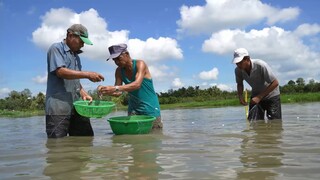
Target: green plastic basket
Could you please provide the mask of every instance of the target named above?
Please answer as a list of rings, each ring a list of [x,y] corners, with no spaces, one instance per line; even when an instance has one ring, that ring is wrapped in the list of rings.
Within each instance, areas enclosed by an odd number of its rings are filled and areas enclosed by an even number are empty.
[[[152,127],[153,121],[157,118],[153,116],[141,115],[134,115],[132,116],[124,116],[112,117],[108,119],[109,122],[112,130],[114,134],[118,135],[127,134],[145,134],[149,133]]]
[[[73,104],[77,112],[81,115],[86,117],[95,118],[99,118],[103,117],[107,115],[112,111],[115,106],[115,103],[113,102],[107,101],[93,100],[90,104],[89,101],[84,101],[80,100],[82,101],[75,101]]]

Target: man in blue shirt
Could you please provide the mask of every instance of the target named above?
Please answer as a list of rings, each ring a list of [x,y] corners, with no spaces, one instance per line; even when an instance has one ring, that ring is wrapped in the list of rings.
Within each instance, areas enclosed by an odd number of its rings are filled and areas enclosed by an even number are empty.
[[[104,77],[100,73],[92,72],[82,71],[81,61],[78,55],[83,51],[79,50],[84,46],[84,43],[92,46],[92,42],[88,39],[88,31],[82,24],[74,24],[67,30],[66,39],[59,43],[54,43],[49,49],[47,55],[47,68],[48,74],[47,81],[46,104],[45,110],[46,114],[46,132],[48,138],[60,138],[68,135],[73,136],[93,136],[93,131],[91,126],[90,119],[79,115],[75,110],[73,106],[73,102],[80,99],[92,101],[92,97],[84,90],[79,80],[85,78],[93,82],[103,81]]]
[[[247,104],[243,97],[243,88],[244,90],[243,81],[244,80],[252,87],[252,91],[248,119],[253,120],[263,120],[264,118],[265,110],[268,119],[281,119],[281,107],[280,96],[279,83],[268,64],[262,60],[258,59],[251,59],[247,50],[243,48],[239,48],[234,51],[234,58],[232,62],[237,65],[235,72],[236,81],[239,100],[242,105],[247,105]],[[256,110],[252,111],[250,110],[256,107]]]

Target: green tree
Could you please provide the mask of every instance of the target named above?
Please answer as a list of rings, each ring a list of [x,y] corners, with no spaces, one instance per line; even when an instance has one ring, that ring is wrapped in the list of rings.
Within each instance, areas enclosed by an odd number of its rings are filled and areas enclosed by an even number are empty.
[[[292,80],[291,80],[286,84],[293,86],[295,85],[295,82]]]
[[[2,99],[0,99],[0,110],[6,109],[6,100]]]
[[[45,95],[43,93],[39,92],[35,98],[33,98],[32,105],[31,104],[32,109],[40,110],[44,110],[45,108]]]
[[[303,78],[298,78],[296,81],[296,92],[303,93],[304,91],[305,82]]]
[[[24,90],[20,92],[20,93],[22,97],[31,98],[32,96],[32,94],[30,90],[28,89],[24,89]]]
[[[295,93],[296,91],[296,85],[295,81],[291,80],[287,82],[287,84],[281,87],[280,85],[280,89],[281,93]]]
[[[304,91],[307,92],[318,92],[320,90],[319,87],[319,83],[315,82],[314,78],[313,80],[312,78],[306,86],[305,84]]]
[[[304,86],[305,84],[305,80],[304,79],[300,77],[300,78],[297,79],[296,82],[298,86]]]
[[[19,99],[21,97],[20,93],[14,90],[9,93],[9,97],[6,98],[10,99]]]

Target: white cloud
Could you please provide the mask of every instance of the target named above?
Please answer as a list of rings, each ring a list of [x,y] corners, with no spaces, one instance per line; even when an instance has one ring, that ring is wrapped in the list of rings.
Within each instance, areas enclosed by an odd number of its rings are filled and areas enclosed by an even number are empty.
[[[166,81],[169,77],[173,75],[173,73],[168,71],[170,71],[170,68],[168,66],[162,65],[152,65],[148,66],[148,67],[153,79],[157,79],[155,80],[160,81],[164,80]]]
[[[42,21],[41,27],[35,30],[32,34],[32,41],[38,46],[46,50],[48,49],[51,44],[55,42],[60,41],[64,38],[66,34],[66,29],[73,23],[69,20],[73,17],[74,13],[69,9],[65,8],[62,8],[58,9],[52,9],[43,16],[41,17]]]
[[[130,39],[128,43],[128,49],[132,57],[139,57],[146,60],[151,61],[157,61],[167,59],[181,59],[183,58],[182,51],[179,47],[178,49],[178,44],[176,40],[171,38],[167,38],[161,37],[157,39],[151,38],[149,38],[145,41],[144,41],[137,39]]]
[[[65,8],[61,8],[57,9],[52,9],[43,16],[41,26],[36,29],[32,34],[32,42],[45,51],[54,43],[60,42],[65,38],[67,29],[74,23],[80,23],[87,27],[89,34],[89,39],[93,42],[92,46],[85,45],[82,49],[85,52],[80,56],[93,60],[105,60],[109,57],[108,47],[115,44],[124,43],[128,43],[128,49],[132,58],[144,59],[148,66],[153,78],[158,83],[166,82],[174,76],[174,71],[166,66],[162,61],[171,60],[178,60],[183,58],[183,53],[176,40],[168,37],[159,37],[155,38],[151,37],[145,40],[139,39],[130,39],[129,34],[129,30],[121,29],[114,31],[108,30],[108,25],[104,18],[101,17],[95,9],[90,9],[79,13],[75,12],[71,9]],[[32,79],[38,83],[46,83],[46,76],[38,76]]]
[[[226,84],[222,84],[212,83],[209,84],[208,82],[203,82],[201,85],[201,89],[207,89],[211,87],[215,86],[221,90],[222,91],[226,91],[230,92],[235,90],[234,88]]]
[[[206,88],[208,86],[208,82],[202,82],[201,86]]]
[[[279,22],[284,22],[295,19],[299,15],[300,11],[298,8],[289,8],[279,9],[263,3],[258,0],[225,0],[221,1],[215,0],[206,0],[206,4],[203,6],[189,6],[191,7],[183,6],[180,9],[181,19],[177,21],[179,27],[178,31],[188,33],[186,34],[191,34],[210,33],[224,29],[233,28],[242,28],[260,22],[266,21],[269,25],[273,25]]]
[[[9,93],[12,91],[8,88],[1,88],[0,91],[0,99],[1,99],[8,96],[8,92]]]
[[[172,88],[176,89],[179,88],[183,87],[185,85],[181,82],[180,78],[175,78],[172,83]]]
[[[160,81],[173,74],[168,72],[168,68],[160,65],[161,61],[177,59],[183,59],[183,53],[176,40],[168,37],[158,37],[157,39],[150,37],[145,40],[137,39],[129,39],[129,30],[123,30],[109,31],[107,22],[101,17],[95,9],[91,9],[78,13],[77,13],[70,9],[66,8],[60,8],[58,9],[52,9],[43,16],[41,26],[32,33],[32,41],[39,47],[46,51],[53,43],[60,42],[65,38],[67,29],[74,23],[81,23],[87,27],[89,34],[89,39],[93,42],[93,46],[86,45],[82,48],[84,52],[81,56],[94,60],[104,60],[108,58],[109,54],[107,47],[120,43],[127,43],[129,52],[130,52],[132,58],[137,58],[145,60],[152,72],[152,76]],[[35,82],[43,82],[45,81],[44,77],[39,76],[33,79]],[[155,69],[151,66],[157,67]]]
[[[129,31],[125,30],[109,31],[107,23],[98,13],[95,9],[90,9],[81,13],[77,13],[70,9],[66,8],[61,8],[57,9],[52,9],[43,16],[41,26],[32,33],[33,37],[32,39],[35,44],[43,49],[47,50],[51,44],[62,41],[66,35],[66,31],[73,23],[81,23],[87,27],[89,34],[89,39],[93,42],[93,46],[89,46],[85,45],[83,48],[84,52],[82,55],[90,59],[103,60],[107,58],[109,54],[107,47],[108,47],[114,44],[123,43],[127,43],[131,54],[140,58],[144,58],[149,61],[157,61],[169,59],[179,59],[183,58],[182,51],[178,46],[177,40],[166,37],[160,37],[157,39],[149,38],[145,41],[138,39],[129,39]]]
[[[212,70],[208,71],[203,71],[199,73],[199,78],[203,80],[216,80],[218,77],[219,72],[217,68],[213,68]]]
[[[320,31],[320,25],[318,24],[302,24],[298,26],[298,27],[294,32],[296,35],[300,37],[305,36],[314,35],[319,33]]]
[[[282,23],[288,21],[289,21],[296,18],[300,13],[300,9],[296,8],[285,8],[280,10],[276,8],[271,7],[267,5],[266,5],[267,23],[267,24],[272,25],[277,24],[275,23],[280,22]]]
[[[215,85],[221,90],[223,91],[227,91],[230,92],[234,90],[233,88],[225,84],[219,84]]]
[[[45,84],[47,81],[47,72],[45,75],[41,76],[39,75],[31,79],[36,83],[39,84]]]
[[[234,41],[235,39],[235,35],[242,33],[242,31],[238,30],[223,30],[221,31],[220,31],[211,35],[210,39],[204,41],[203,45],[202,46],[202,50],[205,52],[213,52],[219,54],[224,54],[236,48],[237,46],[236,42]]]
[[[261,30],[257,30],[253,29],[248,32],[237,29],[235,30],[223,30],[216,33],[213,33],[211,37],[203,43],[202,49],[206,52],[211,52],[219,54],[226,54],[230,56],[230,63],[232,58],[233,50],[239,47],[243,47],[249,50],[251,58],[256,58],[265,60],[269,64],[271,65],[275,72],[275,74],[279,76],[281,80],[285,81],[299,77],[316,77],[318,74],[318,67],[320,67],[320,56],[319,52],[313,51],[308,47],[300,37],[303,34],[313,35],[319,32],[316,25],[312,25],[315,30],[303,33],[302,27],[298,27],[296,31],[290,32],[278,27],[265,28]],[[308,27],[308,24],[303,26]],[[307,36],[303,38],[306,40]]]

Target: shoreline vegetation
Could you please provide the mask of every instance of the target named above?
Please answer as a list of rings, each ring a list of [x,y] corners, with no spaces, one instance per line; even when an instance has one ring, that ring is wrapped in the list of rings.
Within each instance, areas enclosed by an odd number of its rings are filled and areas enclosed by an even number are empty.
[[[201,101],[193,101],[180,103],[166,104],[160,104],[161,110],[172,109],[184,109],[207,108],[216,108],[230,106],[242,106],[239,102],[238,98],[232,98],[228,99],[217,100]],[[281,104],[301,103],[316,102],[320,102],[320,93],[318,92],[313,92],[311,93],[303,93],[285,94],[281,94]],[[6,110],[1,110],[0,108],[0,117],[5,117],[16,118],[23,117],[40,116],[44,116],[44,110],[28,110],[24,111]],[[127,110],[127,106],[121,105],[121,103],[117,103],[117,105],[114,111],[119,110]]]

